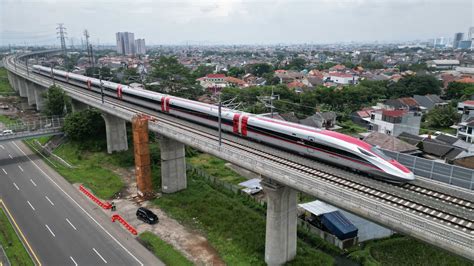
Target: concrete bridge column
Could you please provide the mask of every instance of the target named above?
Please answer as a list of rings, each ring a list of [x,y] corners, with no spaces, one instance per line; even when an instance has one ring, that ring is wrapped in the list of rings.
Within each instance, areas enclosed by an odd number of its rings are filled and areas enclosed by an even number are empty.
[[[106,127],[107,149],[109,155],[115,151],[121,151],[128,150],[127,134],[126,129],[126,121],[122,119],[112,115],[104,113],[102,115],[105,121]]]
[[[7,75],[10,86],[12,87],[14,91],[18,91],[18,88],[17,90],[16,85],[14,79],[15,79],[14,74],[13,74],[9,71],[7,71]]]
[[[27,92],[28,103],[30,106],[36,104],[35,87],[37,86],[32,82],[25,80],[25,81]]]
[[[72,112],[76,112],[87,109],[90,107],[88,105],[82,102],[72,99],[71,100]]]
[[[186,189],[187,185],[186,172],[185,149],[185,145],[172,139],[168,138],[162,136],[160,141],[161,161],[161,184],[163,193],[173,193],[181,190]]]
[[[267,197],[266,235],[265,248],[265,262],[269,265],[282,265],[291,260],[296,256],[297,237],[297,197],[296,190],[289,187],[282,186],[269,179],[261,182],[264,191]]]
[[[19,89],[20,98],[21,97],[27,97],[27,89],[26,80],[20,77],[17,77],[16,79],[17,85]]]
[[[34,90],[36,109],[37,111],[41,111],[43,109],[44,103],[43,93],[47,91],[47,89],[39,85],[35,84],[34,85]]]

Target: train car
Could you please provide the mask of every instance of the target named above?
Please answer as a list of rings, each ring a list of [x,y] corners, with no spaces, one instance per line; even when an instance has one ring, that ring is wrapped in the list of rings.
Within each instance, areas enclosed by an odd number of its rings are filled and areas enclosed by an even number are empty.
[[[230,133],[276,147],[311,158],[315,158],[338,166],[365,173],[377,178],[381,178],[392,182],[403,183],[415,180],[414,174],[408,169],[395,160],[387,156],[376,147],[358,139],[336,132],[258,116],[253,114],[222,108],[221,112],[222,130]],[[103,92],[108,96],[138,105],[151,110],[168,114],[206,126],[214,128],[218,128],[218,110],[217,106],[140,89],[134,89],[128,86],[106,81],[102,81]],[[101,80],[93,78],[35,65],[32,70],[36,73],[81,87],[85,89],[100,93]]]

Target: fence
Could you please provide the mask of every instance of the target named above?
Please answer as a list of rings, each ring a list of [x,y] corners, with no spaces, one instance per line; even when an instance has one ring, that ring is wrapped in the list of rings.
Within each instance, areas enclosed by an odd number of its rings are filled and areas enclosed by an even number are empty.
[[[472,169],[462,167],[434,161],[406,154],[385,150],[384,151],[385,154],[395,159],[408,168],[416,175],[438,181],[472,190],[474,190],[474,170]]]

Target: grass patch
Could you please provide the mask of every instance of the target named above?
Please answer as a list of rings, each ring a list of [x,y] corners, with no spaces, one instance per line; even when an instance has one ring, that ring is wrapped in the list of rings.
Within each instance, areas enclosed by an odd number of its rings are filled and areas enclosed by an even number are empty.
[[[0,115],[0,123],[4,124],[5,125],[14,124],[12,123],[17,123],[17,120],[4,115]]]
[[[0,68],[0,94],[10,94],[14,93],[14,91],[12,87],[10,85],[8,79],[7,71],[4,67]]]
[[[350,254],[351,258],[365,265],[424,265],[428,266],[435,265],[473,265],[464,259],[451,254],[443,250],[408,237],[392,237],[392,238],[380,240],[376,240],[367,242],[364,249],[356,251]]]
[[[40,137],[36,138],[36,139],[41,145],[45,145],[52,137],[53,136],[44,136]]]
[[[53,166],[58,173],[71,183],[82,183],[96,195],[101,198],[106,199],[110,199],[124,187],[125,185],[121,178],[111,170],[105,167],[105,165],[114,166],[114,163],[120,162],[120,155],[111,156],[102,151],[93,152],[85,151],[80,148],[80,144],[72,142],[66,142],[56,149],[53,153],[65,160],[74,166],[74,168],[69,168],[58,163]],[[38,149],[33,140],[24,140],[29,145]],[[47,160],[46,163],[50,164]]]
[[[189,163],[198,168],[205,170],[208,174],[221,180],[236,185],[247,180],[247,178],[241,176],[236,173],[232,170],[225,166],[226,161],[220,159],[208,154],[201,153],[188,159]]]
[[[34,265],[34,264],[15,231],[2,208],[0,208],[0,242],[6,253],[6,254],[12,265]]]
[[[159,199],[152,201],[174,218],[186,224],[203,232],[211,244],[219,253],[222,259],[229,265],[265,265],[264,259],[265,239],[265,217],[260,211],[250,208],[244,203],[245,199],[241,196],[228,193],[212,187],[203,179],[192,174],[189,174],[187,189],[177,193],[164,195]],[[334,260],[331,256],[313,248],[304,242],[298,240],[298,256],[290,265],[302,265],[306,264],[319,265],[332,265]]]
[[[144,232],[139,235],[139,238],[146,248],[150,250],[153,253],[162,261],[167,265],[174,266],[185,266],[189,265],[190,266],[194,264],[191,262],[179,252],[170,245],[162,240],[157,236],[150,232]]]

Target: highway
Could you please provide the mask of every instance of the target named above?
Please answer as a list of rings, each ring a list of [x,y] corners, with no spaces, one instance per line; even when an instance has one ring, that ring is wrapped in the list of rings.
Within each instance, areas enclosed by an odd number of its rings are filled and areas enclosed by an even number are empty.
[[[10,142],[0,145],[0,197],[6,204],[41,264],[46,265],[164,265],[119,225],[111,222],[110,218],[89,201],[75,188],[61,177],[27,149],[22,142]]]

